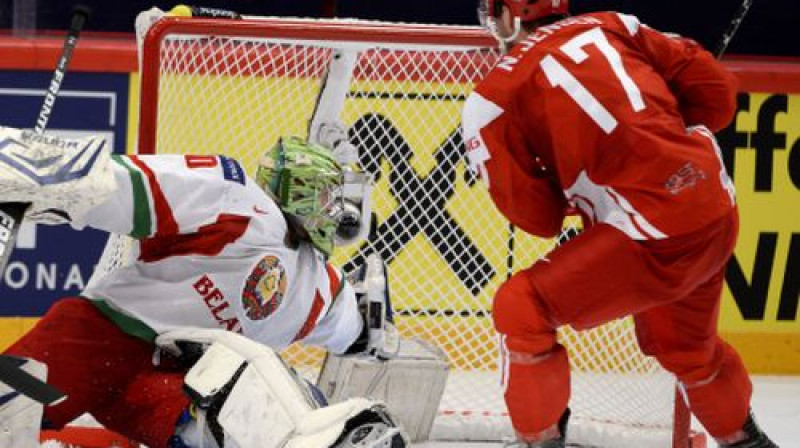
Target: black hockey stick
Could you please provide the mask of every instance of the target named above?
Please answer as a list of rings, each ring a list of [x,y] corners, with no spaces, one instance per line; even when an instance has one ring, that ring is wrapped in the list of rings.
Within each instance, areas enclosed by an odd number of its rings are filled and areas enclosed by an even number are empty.
[[[714,50],[714,54],[719,60],[725,52],[729,44],[748,12],[753,1],[754,0],[743,0],[731,22],[730,22],[720,38]]]
[[[71,23],[67,33],[61,55],[53,74],[35,125],[34,129],[37,134],[43,134],[49,121],[55,102],[66,74],[67,68],[71,60],[73,52],[77,45],[79,35],[88,20],[89,14],[89,10],[85,7],[79,5],[74,8],[71,19]]]
[[[23,370],[22,367],[27,361],[24,359],[6,355],[0,355],[0,380],[16,391],[23,394],[40,403],[46,405],[54,405],[63,401],[67,396],[52,386]]]
[[[73,11],[70,25],[59,60],[48,88],[34,128],[37,134],[43,134],[51,115],[53,106],[59,92],[80,33],[88,19],[89,13],[87,8],[77,6]],[[46,405],[54,405],[64,400],[67,396],[55,388],[33,376],[21,368],[22,362],[16,357],[4,355],[0,355],[0,381],[36,401]],[[0,254],[0,274],[4,273],[25,213],[31,203],[0,203]]]

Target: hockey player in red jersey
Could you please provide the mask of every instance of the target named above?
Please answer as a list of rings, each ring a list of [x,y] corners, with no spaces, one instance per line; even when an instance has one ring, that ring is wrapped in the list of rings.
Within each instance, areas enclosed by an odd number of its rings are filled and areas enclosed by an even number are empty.
[[[81,296],[58,300],[40,321],[5,353],[47,365],[49,382],[69,396],[65,401],[44,410],[0,384],[0,448],[38,447],[39,424],[58,429],[87,412],[108,428],[153,448],[218,447],[249,448],[296,446],[339,447],[405,446],[404,439],[381,404],[365,400],[327,407],[324,413],[304,382],[273,353],[296,341],[322,346],[337,354],[379,350],[368,340],[371,333],[360,312],[357,291],[327,259],[336,241],[362,233],[343,221],[346,211],[369,200],[369,177],[342,168],[329,149],[294,137],[283,138],[261,157],[255,178],[249,178],[236,160],[222,156],[162,155],[138,156],[111,155],[103,138],[67,139],[39,136],[31,132],[0,127],[0,198],[34,203],[26,218],[49,223],[68,222],[75,228],[89,227],[132,237],[132,249],[116,269],[92,278]],[[184,393],[184,385],[193,391],[191,398]],[[361,427],[357,438],[348,432]],[[257,434],[257,445],[247,441]]]
[[[486,27],[497,37],[505,54],[467,100],[463,112],[463,133],[471,169],[481,177],[498,209],[519,229],[541,237],[557,236],[568,209],[580,211],[586,231],[503,283],[494,298],[493,319],[502,341],[507,376],[505,398],[521,446],[563,448],[570,392],[568,354],[556,339],[556,327],[567,324],[577,329],[590,328],[629,314],[634,318],[639,346],[678,378],[693,413],[722,447],[776,447],[757,427],[750,414],[751,382],[737,352],[717,336],[717,321],[725,266],[737,238],[738,218],[733,185],[726,172],[713,133],[728,125],[735,111],[735,84],[732,76],[694,41],[654,31],[632,16],[611,12],[568,16],[568,0],[483,0],[480,10]]]

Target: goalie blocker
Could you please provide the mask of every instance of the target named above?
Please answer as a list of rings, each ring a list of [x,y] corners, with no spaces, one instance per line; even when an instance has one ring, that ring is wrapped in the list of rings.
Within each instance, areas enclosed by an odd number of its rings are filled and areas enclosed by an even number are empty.
[[[185,377],[185,387],[195,406],[194,418],[178,428],[176,446],[195,446],[235,448],[402,448],[408,445],[407,438],[382,402],[361,398],[352,398],[330,406],[325,406],[317,391],[288,366],[272,349],[235,333],[211,329],[181,329],[158,336],[157,344],[177,355],[186,341],[207,347],[203,355]]]
[[[117,187],[111,171],[111,150],[103,138],[67,139],[36,134],[29,131],[0,126],[0,197],[5,202],[33,202],[25,217],[43,224],[61,224],[69,221],[76,228],[82,227],[81,222],[87,211],[106,200]]]

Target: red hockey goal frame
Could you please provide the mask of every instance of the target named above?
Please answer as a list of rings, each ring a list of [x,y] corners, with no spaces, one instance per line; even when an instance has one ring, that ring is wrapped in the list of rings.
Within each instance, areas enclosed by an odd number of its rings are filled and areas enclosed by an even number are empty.
[[[261,18],[246,18],[238,21],[213,19],[167,17],[155,23],[149,31],[142,47],[141,93],[138,152],[144,154],[159,154],[160,133],[171,129],[160,121],[161,108],[168,107],[160,103],[161,80],[165,73],[173,73],[181,68],[165,68],[163,61],[165,54],[163,44],[165,40],[175,36],[222,36],[231,38],[275,40],[285,44],[289,41],[311,46],[321,42],[373,43],[379,46],[441,46],[446,54],[448,48],[466,47],[473,48],[494,48],[495,41],[482,30],[474,27],[461,27],[426,25],[374,23],[370,22]],[[704,448],[705,438],[690,431],[690,414],[680,394],[676,390],[673,403],[672,448]],[[439,73],[443,83],[453,82],[450,64],[470,58],[483,57],[480,53],[468,53],[439,58],[432,58],[430,64],[443,64],[427,73]],[[375,68],[371,74],[378,79],[389,77],[406,64],[417,63],[417,56],[405,54],[391,56],[392,60],[379,69]],[[236,55],[220,56],[220,62],[235,65],[247,64]],[[465,415],[471,411],[445,409],[440,413]],[[284,67],[273,67],[268,75],[279,75]],[[475,64],[465,64],[467,70],[472,70]],[[480,418],[482,411],[477,410],[473,413]],[[418,75],[408,74],[404,81]],[[195,73],[202,76],[204,68]],[[426,56],[418,56],[424,60]]]

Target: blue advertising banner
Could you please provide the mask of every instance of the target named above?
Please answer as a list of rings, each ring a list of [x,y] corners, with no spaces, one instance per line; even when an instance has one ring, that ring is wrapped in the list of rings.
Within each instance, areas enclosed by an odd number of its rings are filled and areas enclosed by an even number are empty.
[[[60,297],[78,294],[86,284],[98,259],[108,235],[91,229],[77,231],[68,226],[47,226],[24,223],[8,266],[0,281],[0,316],[41,316],[55,299]],[[91,134],[105,136],[116,153],[124,153],[128,121],[129,73],[96,73],[75,72],[67,74],[55,104],[46,132],[63,136],[75,137]],[[50,82],[51,73],[36,71],[9,71],[0,71],[0,125],[22,128],[32,128],[38,115],[46,89]]]

